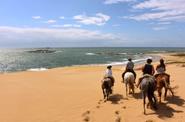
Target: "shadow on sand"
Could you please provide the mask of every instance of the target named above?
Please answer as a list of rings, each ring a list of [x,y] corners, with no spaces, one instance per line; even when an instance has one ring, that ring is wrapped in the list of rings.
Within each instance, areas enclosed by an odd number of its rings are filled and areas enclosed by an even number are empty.
[[[119,101],[125,98],[123,98],[123,95],[119,94],[114,94],[110,96],[108,101],[111,101],[113,105],[114,104],[119,104]]]
[[[183,105],[185,104],[185,100],[181,98],[178,96],[171,96],[166,98],[167,102],[167,104],[170,103],[168,104],[173,104],[184,107]]]
[[[162,119],[165,118],[170,118],[174,116],[174,113],[180,113],[184,112],[180,110],[176,110],[169,106],[165,103],[160,103],[158,106],[158,110],[157,108],[155,115],[156,113],[158,117]]]
[[[157,114],[158,117],[162,119],[165,118],[170,118],[174,116],[174,113],[182,113],[185,111],[177,110],[176,110],[169,106],[168,104],[174,104],[179,106],[184,107],[185,100],[180,98],[179,96],[174,96],[172,97],[168,97],[166,98],[167,102],[165,103],[161,103],[157,105],[158,107],[158,109],[152,114]]]
[[[142,93],[140,92],[136,93],[135,92],[132,96],[136,99],[142,99]]]

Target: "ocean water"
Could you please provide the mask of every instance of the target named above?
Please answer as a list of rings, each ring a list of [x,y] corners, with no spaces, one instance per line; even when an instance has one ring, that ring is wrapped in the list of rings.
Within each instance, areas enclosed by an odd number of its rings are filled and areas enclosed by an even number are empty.
[[[105,65],[109,64],[114,65],[122,65],[126,64],[127,60],[127,58],[132,58],[135,63],[141,63],[145,62],[147,58],[152,58],[155,60],[160,57],[154,57],[148,53],[155,53],[176,52],[180,52],[185,51],[185,48],[134,48],[128,47],[130,48],[118,47],[110,48],[105,48],[101,47],[103,48],[47,48],[49,49],[43,48],[39,48],[41,49],[36,48],[22,49],[0,49],[0,72],[12,72],[29,70],[36,71],[40,71],[52,68],[69,66],[78,65]]]

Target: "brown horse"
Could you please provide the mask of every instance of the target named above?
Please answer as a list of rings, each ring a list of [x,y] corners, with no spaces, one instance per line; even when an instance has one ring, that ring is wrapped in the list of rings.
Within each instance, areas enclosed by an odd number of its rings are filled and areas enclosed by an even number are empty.
[[[102,81],[102,85],[101,85],[104,97],[104,99],[108,100],[109,96],[112,92],[111,85],[112,87],[112,82],[110,78],[106,77],[108,78],[104,78]]]
[[[170,90],[171,94],[174,95],[174,94],[171,87],[170,86],[170,76],[168,74],[164,73],[163,74],[159,74],[155,75],[155,76],[157,87],[158,94],[159,98],[159,102],[161,102],[162,89],[164,86],[165,92],[164,97],[165,99],[167,95],[167,91]]]

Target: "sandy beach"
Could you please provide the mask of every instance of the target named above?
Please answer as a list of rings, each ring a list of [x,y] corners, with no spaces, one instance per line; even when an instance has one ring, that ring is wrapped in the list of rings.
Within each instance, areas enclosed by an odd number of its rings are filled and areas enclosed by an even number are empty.
[[[185,119],[185,80],[185,56],[181,55],[163,54],[162,56],[167,62],[167,71],[171,76],[171,86],[175,93],[175,97],[168,93],[167,101],[162,99],[162,103],[158,104],[158,110],[154,111],[150,109],[146,110],[147,115],[143,115],[142,97],[139,89],[137,87],[135,95],[130,95],[126,98],[125,87],[121,77],[124,67],[122,66],[113,66],[113,74],[116,80],[112,95],[110,96],[110,100],[106,102],[103,101],[103,96],[101,88],[101,80],[103,77],[106,66],[77,66],[60,68],[56,68],[44,71],[36,72],[29,71],[21,72],[0,74],[0,122],[84,122],[82,121],[91,122],[161,122],[165,121],[172,122],[183,122]],[[141,71],[136,69],[137,78],[141,76]]]

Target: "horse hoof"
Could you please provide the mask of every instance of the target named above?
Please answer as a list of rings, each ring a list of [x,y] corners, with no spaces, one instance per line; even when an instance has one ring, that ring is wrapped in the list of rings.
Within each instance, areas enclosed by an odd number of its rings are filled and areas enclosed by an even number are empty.
[[[153,106],[154,110],[157,110],[157,106],[155,105]]]

